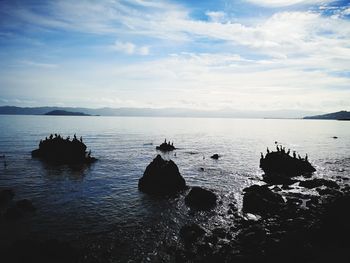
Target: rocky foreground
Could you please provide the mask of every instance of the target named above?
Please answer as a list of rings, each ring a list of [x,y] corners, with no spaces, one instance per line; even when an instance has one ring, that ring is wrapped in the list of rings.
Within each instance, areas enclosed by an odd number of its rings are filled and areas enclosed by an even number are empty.
[[[350,186],[347,184],[349,177],[339,177],[337,181],[320,178],[312,178],[313,168],[307,159],[292,157],[284,151],[278,152],[271,152],[262,159],[268,161],[261,183],[245,188],[242,193],[242,209],[238,208],[234,201],[224,208],[233,222],[227,222],[227,227],[208,228],[208,226],[194,223],[183,225],[178,233],[178,244],[164,244],[164,251],[154,258],[144,260],[155,262],[231,262],[246,263],[269,262],[273,263],[312,262],[348,262],[350,247]],[[161,196],[169,198],[174,195],[180,196],[179,202],[184,202],[191,213],[200,213],[213,209],[220,204],[217,194],[207,189],[193,187],[184,195],[188,187],[177,166],[173,161],[164,160],[159,154],[148,166],[139,181],[139,190],[146,194]],[[98,253],[91,253],[87,248],[77,248],[71,244],[55,240],[36,242],[29,240],[21,240],[14,243],[4,251],[0,251],[7,262],[111,262],[109,252],[102,250]],[[4,190],[0,195],[0,203],[5,203],[13,198],[12,190]],[[24,211],[31,207],[28,201],[16,202],[16,209]],[[13,220],[4,215],[2,220]]]

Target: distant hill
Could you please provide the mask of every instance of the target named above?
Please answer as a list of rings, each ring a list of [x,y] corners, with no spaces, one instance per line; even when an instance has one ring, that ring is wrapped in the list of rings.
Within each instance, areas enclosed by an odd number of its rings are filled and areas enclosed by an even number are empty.
[[[336,120],[350,120],[350,112],[346,111],[340,111],[338,112],[330,113],[321,115],[309,116],[304,117],[304,119],[319,119]]]
[[[73,112],[62,110],[54,110],[49,112],[48,112],[43,115],[47,115],[62,116],[91,116],[90,114],[86,114],[81,112]]]
[[[82,112],[89,115],[110,116],[160,117],[186,117],[209,118],[293,118],[301,119],[303,116],[320,114],[323,112],[300,111],[294,110],[283,110],[261,111],[246,111],[229,109],[215,110],[201,110],[181,108],[107,108],[109,107],[95,109],[91,108],[63,107],[27,107],[5,106],[0,106],[0,114],[13,115],[43,115],[51,111],[60,110],[70,112]]]

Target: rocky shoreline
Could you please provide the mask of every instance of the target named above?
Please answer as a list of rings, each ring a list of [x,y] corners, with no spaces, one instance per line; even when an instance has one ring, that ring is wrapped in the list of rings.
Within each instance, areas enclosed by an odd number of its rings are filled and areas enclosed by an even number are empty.
[[[160,154],[148,165],[139,181],[138,187],[141,192],[163,198],[179,197],[179,202],[183,202],[191,215],[211,211],[215,217],[215,207],[219,206],[229,215],[226,227],[207,227],[207,223],[191,221],[181,226],[177,234],[177,242],[172,244],[164,243],[163,251],[153,258],[144,261],[157,262],[282,262],[346,262],[350,245],[350,187],[347,183],[348,177],[338,177],[336,181],[313,177],[311,172],[316,171],[306,158],[298,158],[291,156],[281,147],[275,152],[269,152],[261,158],[260,163],[264,172],[261,182],[252,185],[242,190],[242,209],[234,201],[223,204],[219,195],[214,191],[195,186],[189,186],[181,175],[177,166],[172,160],[164,160]],[[8,247],[0,249],[3,259],[9,262],[111,262],[111,251],[102,247],[93,252],[88,246],[79,246],[56,239],[47,241],[17,240]],[[0,206],[9,206],[1,216],[0,220],[16,220],[22,216],[34,212],[35,208],[29,200],[12,201],[15,193],[10,189],[0,190]]]

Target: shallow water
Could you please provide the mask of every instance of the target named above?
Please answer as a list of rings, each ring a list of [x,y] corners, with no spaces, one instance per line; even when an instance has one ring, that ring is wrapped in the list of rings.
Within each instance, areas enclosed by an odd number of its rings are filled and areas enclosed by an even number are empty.
[[[0,156],[4,154],[7,166],[3,165],[4,159],[0,159],[0,187],[12,187],[16,193],[15,200],[23,198],[31,199],[37,208],[36,213],[16,223],[0,222],[0,230],[1,242],[9,242],[13,239],[26,237],[42,239],[47,238],[57,238],[95,246],[105,246],[118,255],[112,255],[115,260],[126,261],[130,259],[147,260],[159,252],[165,243],[176,243],[179,228],[187,221],[195,221],[208,222],[207,227],[229,224],[230,220],[226,214],[227,203],[233,202],[240,206],[242,189],[250,184],[260,182],[262,173],[259,167],[260,152],[265,152],[267,146],[274,151],[276,141],[304,156],[307,152],[310,161],[317,169],[315,176],[330,178],[341,176],[349,177],[350,165],[350,122],[336,121],[296,120],[175,118],[104,117],[30,116],[4,116],[0,117]],[[223,204],[219,205],[215,211],[193,214],[184,206],[184,193],[171,200],[161,200],[150,197],[138,191],[137,184],[146,167],[157,154],[155,147],[164,141],[165,138],[172,140],[177,148],[175,157],[173,152],[162,156],[174,160],[189,186],[201,186],[212,189],[217,193]],[[76,134],[83,137],[85,143],[99,161],[88,167],[48,166],[37,160],[31,158],[30,151],[38,147],[38,142],[51,133],[59,133],[65,136]],[[209,157],[216,152],[222,157],[218,160],[214,160]]]

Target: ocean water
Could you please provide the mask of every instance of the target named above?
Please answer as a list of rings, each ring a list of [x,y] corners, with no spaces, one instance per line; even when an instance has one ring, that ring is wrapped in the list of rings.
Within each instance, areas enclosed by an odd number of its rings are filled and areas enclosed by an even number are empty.
[[[26,198],[31,199],[37,210],[34,214],[26,217],[17,222],[0,221],[0,246],[21,238],[44,239],[55,238],[90,247],[92,251],[107,251],[110,261],[148,261],[161,256],[171,244],[176,246],[178,239],[178,232],[181,226],[188,222],[199,222],[209,229],[218,226],[228,226],[233,222],[226,210],[229,203],[233,203],[240,209],[242,198],[242,189],[254,183],[262,183],[261,178],[262,172],[259,168],[260,152],[266,152],[266,147],[275,150],[275,141],[292,150],[296,150],[303,158],[307,152],[310,162],[316,167],[317,171],[314,176],[329,178],[350,177],[350,122],[340,121],[250,119],[161,118],[113,117],[39,116],[4,116],[0,117],[0,155],[6,155],[5,159],[0,159],[0,188],[11,187],[16,191],[15,200]],[[188,186],[201,186],[213,190],[218,194],[220,202],[216,209],[208,212],[192,213],[184,204],[185,192],[172,199],[160,199],[149,196],[138,191],[137,184],[146,167],[158,153],[154,148],[166,139],[173,141],[178,148],[175,152],[161,155],[176,162]],[[60,166],[50,166],[31,158],[30,152],[38,147],[39,141],[52,133],[58,133],[64,136],[82,136],[85,143],[99,161],[89,166],[76,167]],[[222,157],[218,160],[214,160],[209,157],[216,152]]]

